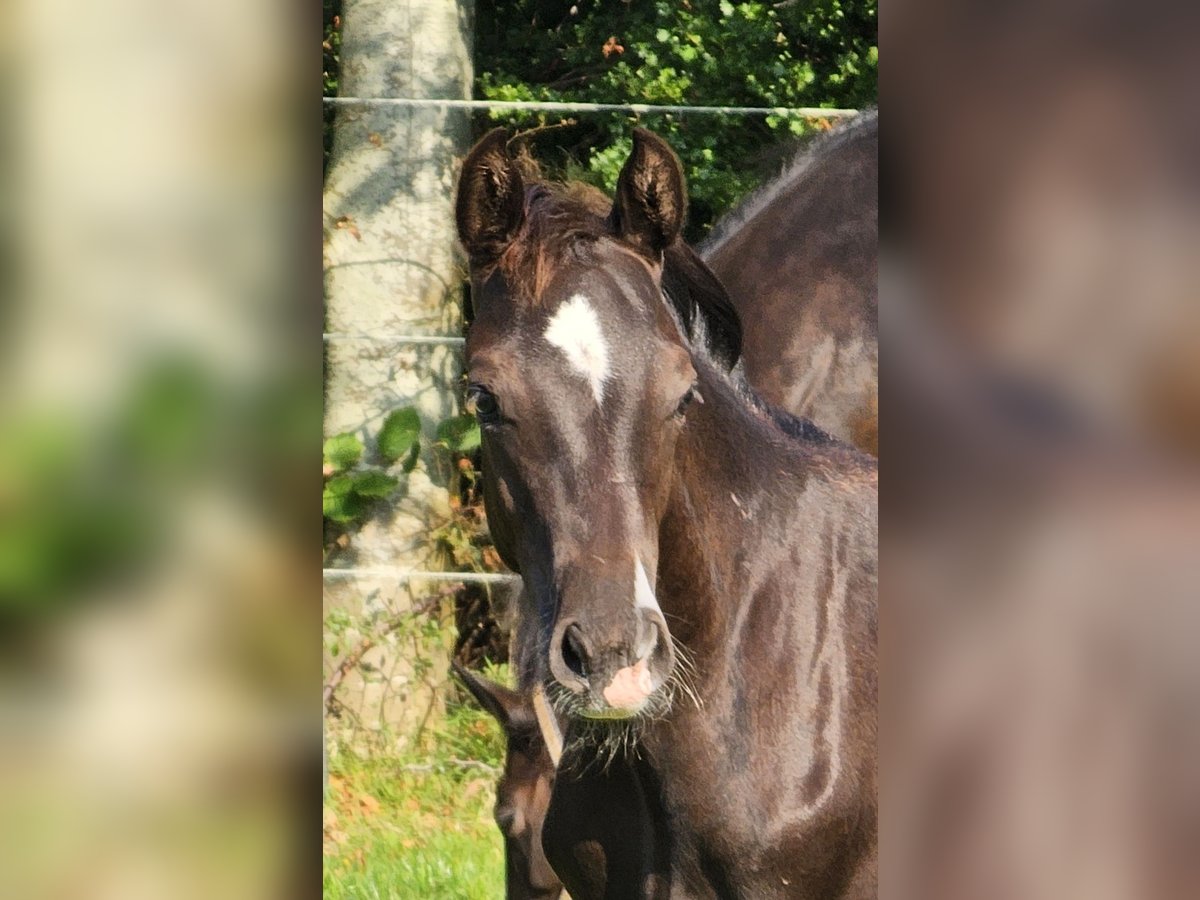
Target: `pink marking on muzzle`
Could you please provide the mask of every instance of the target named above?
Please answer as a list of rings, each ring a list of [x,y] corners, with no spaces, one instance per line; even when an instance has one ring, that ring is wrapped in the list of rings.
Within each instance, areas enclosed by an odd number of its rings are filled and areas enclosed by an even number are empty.
[[[653,690],[653,683],[646,659],[641,659],[634,665],[617,670],[610,683],[603,691],[603,697],[608,704],[615,708],[627,709],[639,706],[649,697]]]

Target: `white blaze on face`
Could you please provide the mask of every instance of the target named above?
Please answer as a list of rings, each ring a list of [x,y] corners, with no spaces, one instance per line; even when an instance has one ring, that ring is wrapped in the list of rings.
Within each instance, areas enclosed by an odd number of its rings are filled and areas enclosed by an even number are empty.
[[[605,382],[609,374],[609,356],[608,347],[598,317],[585,296],[576,294],[562,304],[551,319],[544,335],[547,341],[562,351],[574,370],[587,379],[598,404],[602,403]]]
[[[640,558],[637,558],[635,564],[635,609],[644,609],[662,614],[653,590],[649,582],[648,577]],[[638,660],[644,659],[652,651],[656,637],[656,632],[652,629],[643,637],[642,642],[635,650]]]
[[[648,658],[653,649],[656,638],[656,631],[652,628],[643,639],[642,645],[636,648],[636,663],[616,671],[609,685],[601,692],[607,703],[615,709],[632,710],[640,709],[653,692],[654,685],[648,662]],[[635,608],[654,611],[661,616],[661,611],[641,560],[635,560]]]
[[[636,662],[617,671],[609,684],[602,693],[607,703],[616,709],[633,710],[641,708],[654,690],[653,678],[649,670],[648,658],[653,649],[656,638],[655,629],[650,629],[649,634],[642,639],[642,645],[636,648]],[[661,616],[661,611],[640,558],[635,560],[635,608],[654,611]]]
[[[635,566],[635,608],[652,610],[662,616],[662,612],[641,560],[637,558]]]

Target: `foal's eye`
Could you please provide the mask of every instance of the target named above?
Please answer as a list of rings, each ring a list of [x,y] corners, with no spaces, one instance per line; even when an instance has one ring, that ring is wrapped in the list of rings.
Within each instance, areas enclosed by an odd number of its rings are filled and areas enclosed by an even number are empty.
[[[694,385],[687,390],[687,391],[680,400],[674,412],[675,417],[682,417],[688,408],[694,401],[698,400],[703,404],[703,399]]]
[[[469,385],[466,396],[466,407],[469,412],[475,415],[482,425],[499,421],[499,404],[494,395],[481,385]]]

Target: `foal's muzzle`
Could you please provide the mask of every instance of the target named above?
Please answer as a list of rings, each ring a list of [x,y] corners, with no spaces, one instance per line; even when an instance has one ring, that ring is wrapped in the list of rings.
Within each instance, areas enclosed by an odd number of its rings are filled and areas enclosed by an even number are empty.
[[[665,621],[657,611],[641,608],[633,608],[623,628],[604,627],[604,623],[571,617],[560,620],[552,633],[549,651],[550,670],[556,682],[578,696],[583,703],[576,708],[581,716],[598,719],[623,719],[635,716],[644,709],[652,697],[669,679],[675,662],[674,649]]]

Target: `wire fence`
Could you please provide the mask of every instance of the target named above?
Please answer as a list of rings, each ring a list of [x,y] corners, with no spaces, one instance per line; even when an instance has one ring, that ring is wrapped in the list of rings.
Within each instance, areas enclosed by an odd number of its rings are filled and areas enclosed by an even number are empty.
[[[372,567],[349,567],[325,568],[321,571],[325,579],[356,577],[386,578],[404,582],[420,580],[491,584],[505,584],[516,583],[521,579],[515,574],[501,573],[407,570],[396,567],[376,566]]]
[[[351,333],[323,333],[323,340],[327,342],[350,341],[361,341],[383,343],[401,343],[413,345],[443,345],[460,346],[466,343],[462,336],[438,335],[391,334],[385,333],[373,334]]]
[[[639,115],[769,115],[808,118],[842,118],[855,116],[860,111],[853,109],[817,107],[772,107],[630,104],[571,102],[395,98],[324,97],[323,103],[338,106],[393,106],[413,108],[436,108],[497,111],[514,111],[580,113],[612,112]]]

